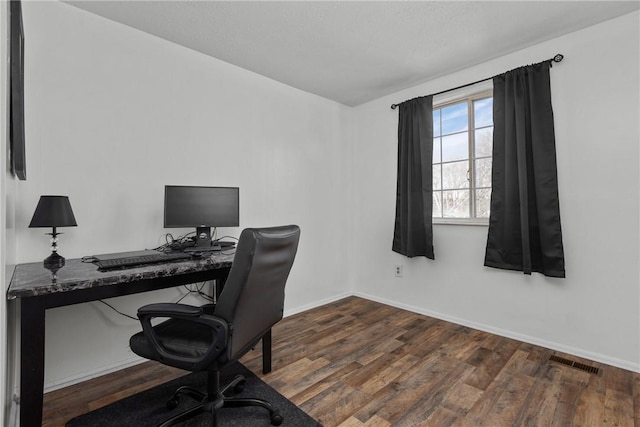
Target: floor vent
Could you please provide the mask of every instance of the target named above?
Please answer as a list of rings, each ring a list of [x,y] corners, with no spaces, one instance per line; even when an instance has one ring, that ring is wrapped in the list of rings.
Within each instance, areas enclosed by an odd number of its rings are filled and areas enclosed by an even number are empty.
[[[549,360],[563,364],[592,374],[599,374],[599,368],[598,368],[581,363],[564,358],[554,355],[549,356]]]

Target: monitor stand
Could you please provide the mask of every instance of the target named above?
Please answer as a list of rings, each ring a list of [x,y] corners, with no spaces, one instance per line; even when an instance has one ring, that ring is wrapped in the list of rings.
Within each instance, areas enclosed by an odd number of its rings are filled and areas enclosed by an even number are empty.
[[[184,248],[183,252],[206,251],[210,251],[214,249],[211,245],[211,227],[196,227],[195,245],[191,247]]]

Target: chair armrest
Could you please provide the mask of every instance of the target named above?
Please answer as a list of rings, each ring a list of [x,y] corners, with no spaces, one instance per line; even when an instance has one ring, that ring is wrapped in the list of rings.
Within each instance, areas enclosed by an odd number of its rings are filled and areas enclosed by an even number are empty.
[[[202,308],[183,304],[159,303],[141,307],[138,311],[138,315],[146,339],[150,344],[158,360],[179,368],[194,371],[206,369],[226,348],[228,326],[225,320],[208,314],[204,314]],[[166,318],[195,323],[207,326],[212,332],[211,343],[202,356],[188,356],[173,352],[162,345],[156,332],[150,321],[155,318]]]
[[[198,316],[203,314],[203,309],[200,307],[183,304],[171,303],[157,303],[146,305],[138,309],[138,316],[167,317],[171,317],[176,315],[185,316]]]

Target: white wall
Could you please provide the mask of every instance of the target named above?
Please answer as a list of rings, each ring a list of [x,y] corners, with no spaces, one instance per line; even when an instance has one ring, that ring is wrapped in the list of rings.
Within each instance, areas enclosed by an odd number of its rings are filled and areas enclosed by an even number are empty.
[[[16,181],[10,172],[9,163],[9,63],[6,59],[0,65],[0,130],[2,145],[0,149],[0,164],[2,168],[0,175],[0,224],[2,224],[2,233],[0,233],[0,288],[4,294],[9,285],[16,261],[15,248],[16,243],[15,234],[15,197]],[[16,357],[16,350],[10,344],[15,337],[15,329],[7,330],[8,321],[15,313],[15,307],[8,304],[6,298],[1,298],[0,303],[0,358],[1,363],[0,382],[0,422],[4,425],[10,425],[12,417],[16,416],[11,411],[11,398],[17,378],[13,368]],[[0,58],[7,59],[9,54],[9,2],[1,2],[0,7]]]
[[[16,182],[15,223],[18,262],[41,261],[49,252],[44,230],[26,228],[41,193],[69,195],[79,226],[62,230],[59,252],[68,257],[157,246],[167,230],[162,229],[162,189],[165,184],[234,185],[241,187],[241,228],[223,231],[237,234],[242,227],[297,222],[302,228],[301,248],[288,285],[286,312],[292,313],[353,292],[404,307],[639,371],[639,291],[638,66],[638,12],[510,55],[352,109],[300,91],[58,2],[24,2],[26,50],[27,182]],[[484,227],[435,226],[436,261],[403,258],[391,251],[395,194],[397,112],[389,109],[391,103],[452,87],[553,56],[557,51],[566,55],[565,61],[552,69],[553,98],[556,120],[561,204],[568,279],[560,280],[482,268],[486,231]],[[55,387],[135,360],[128,350],[128,337],[140,327],[97,303],[50,310],[47,314],[46,385]],[[180,290],[165,291],[116,299],[111,302],[129,314],[148,302],[178,299]],[[393,277],[394,264],[404,264],[404,278]]]
[[[638,371],[640,364],[639,187],[639,12],[630,14],[383,98],[356,108],[356,128],[358,132],[354,147],[355,190],[354,217],[358,218],[352,239],[357,243],[351,268],[356,269],[356,293],[421,312]],[[538,274],[531,276],[483,267],[487,227],[434,225],[435,261],[405,258],[391,251],[395,203],[397,131],[397,111],[390,110],[390,104],[454,87],[552,57],[557,53],[565,54],[565,60],[551,69],[552,97],[555,119],[560,201],[567,274],[567,279],[550,279]],[[404,265],[404,278],[394,278],[395,264]]]
[[[344,106],[284,85],[59,2],[24,2],[26,49],[27,182],[18,182],[17,220],[18,262],[40,261],[49,254],[47,230],[27,228],[40,194],[68,194],[79,226],[65,229],[59,239],[60,254],[68,258],[100,253],[154,247],[163,242],[165,232],[179,233],[187,230],[163,230],[162,222],[164,184],[227,185],[240,186],[240,228],[222,230],[222,234],[238,234],[243,227],[297,223],[303,229],[298,254],[287,288],[286,312],[294,312],[345,293],[347,250],[335,246],[334,236],[347,236],[346,192],[342,191],[348,166],[344,153],[349,113]],[[139,329],[138,323],[119,316],[97,302],[47,311],[45,385],[54,387],[134,360],[128,349],[128,337]],[[130,315],[141,305],[154,301],[176,300],[183,292],[174,290],[114,299],[111,303]]]

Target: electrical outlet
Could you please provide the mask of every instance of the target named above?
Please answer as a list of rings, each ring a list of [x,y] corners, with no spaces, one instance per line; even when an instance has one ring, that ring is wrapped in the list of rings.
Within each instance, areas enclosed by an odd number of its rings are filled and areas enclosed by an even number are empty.
[[[403,273],[403,266],[401,265],[396,265],[395,268],[395,276],[398,277],[402,277]]]

